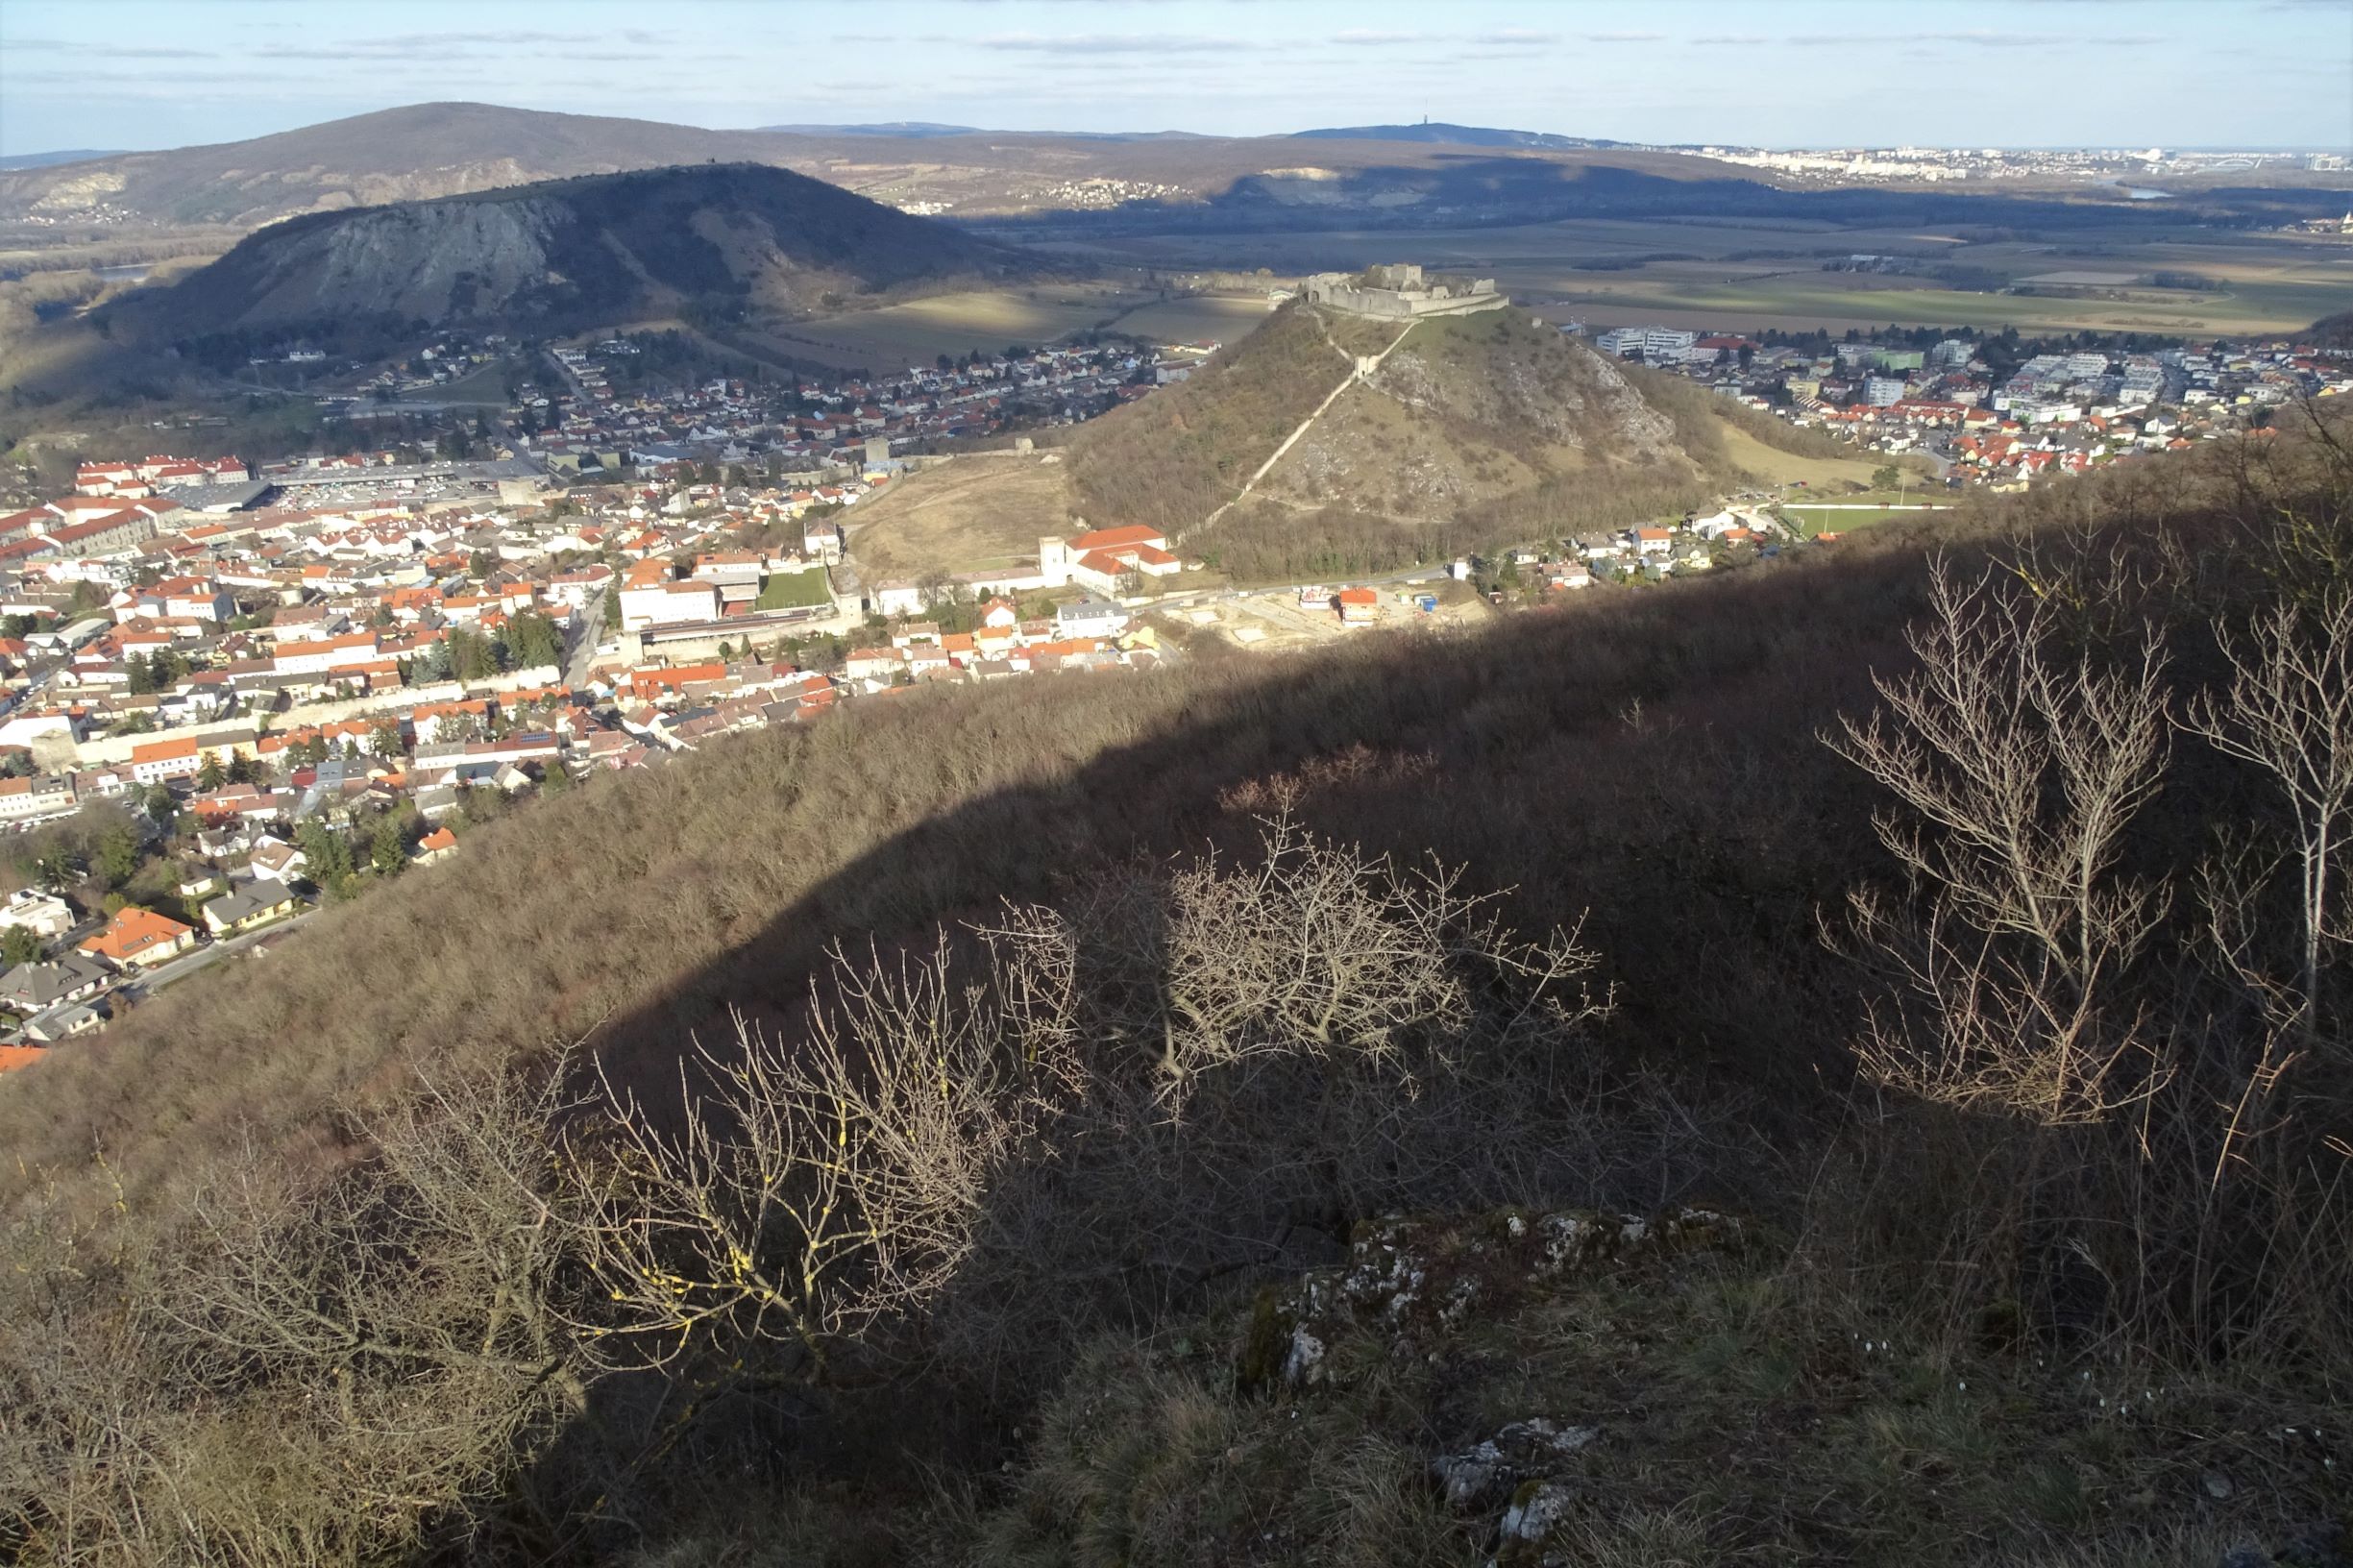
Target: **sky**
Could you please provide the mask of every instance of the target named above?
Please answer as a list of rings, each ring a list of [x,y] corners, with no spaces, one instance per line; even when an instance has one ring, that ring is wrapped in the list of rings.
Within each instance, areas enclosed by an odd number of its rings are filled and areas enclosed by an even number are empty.
[[[919,119],[996,129],[1260,134],[1423,118],[1645,142],[1801,146],[2353,147],[2353,0],[0,0],[0,156],[73,148],[145,149],[233,140],[404,104],[453,99],[730,128]]]

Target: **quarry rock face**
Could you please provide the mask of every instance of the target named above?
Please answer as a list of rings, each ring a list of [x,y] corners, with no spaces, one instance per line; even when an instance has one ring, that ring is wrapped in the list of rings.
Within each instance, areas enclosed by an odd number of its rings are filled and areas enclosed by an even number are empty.
[[[433,321],[528,304],[526,295],[549,282],[550,233],[571,217],[558,205],[541,200],[494,203],[440,203],[375,209],[296,237],[273,262],[279,282],[256,304],[257,315],[297,318],[369,307]]]

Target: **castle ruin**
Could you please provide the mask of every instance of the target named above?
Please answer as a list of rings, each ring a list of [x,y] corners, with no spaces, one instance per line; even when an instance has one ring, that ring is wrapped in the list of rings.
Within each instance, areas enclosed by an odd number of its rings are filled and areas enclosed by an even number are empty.
[[[1356,316],[1401,321],[1435,316],[1469,315],[1508,306],[1508,299],[1496,290],[1494,279],[1428,281],[1420,264],[1393,263],[1372,267],[1363,274],[1321,273],[1305,278],[1296,293],[1310,303]],[[1270,306],[1291,296],[1287,290],[1270,297]]]

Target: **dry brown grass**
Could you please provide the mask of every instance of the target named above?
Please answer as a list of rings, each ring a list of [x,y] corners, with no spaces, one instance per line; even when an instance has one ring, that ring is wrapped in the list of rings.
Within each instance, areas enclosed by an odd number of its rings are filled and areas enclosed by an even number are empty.
[[[866,499],[843,519],[851,527],[854,555],[870,576],[919,578],[932,572],[952,575],[999,570],[1035,571],[1040,536],[1066,536],[1075,529],[1066,465],[1059,460],[991,453],[963,456],[894,480],[882,493]]]

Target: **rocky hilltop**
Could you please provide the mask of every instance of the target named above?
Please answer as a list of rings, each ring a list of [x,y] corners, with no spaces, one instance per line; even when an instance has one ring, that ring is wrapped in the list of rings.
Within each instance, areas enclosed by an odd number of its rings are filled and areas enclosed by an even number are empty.
[[[729,163],[596,177],[292,219],[250,235],[218,261],[135,306],[133,310],[175,337],[387,315],[432,324],[546,325],[673,312],[698,304],[722,314],[740,308],[795,312],[960,281],[1028,275],[1036,265],[1016,253],[930,220],[914,217],[786,170]]]

